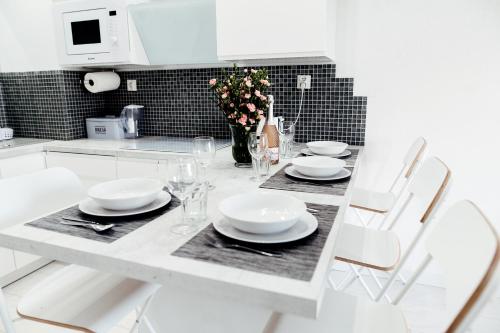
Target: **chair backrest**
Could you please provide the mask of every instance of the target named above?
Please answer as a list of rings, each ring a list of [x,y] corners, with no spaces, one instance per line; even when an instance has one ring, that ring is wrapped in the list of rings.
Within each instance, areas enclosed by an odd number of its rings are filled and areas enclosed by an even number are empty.
[[[469,201],[461,201],[451,207],[436,225],[427,240],[426,247],[430,255],[443,269],[446,283],[448,323],[446,332],[462,332],[466,330],[494,291],[498,282],[499,273],[498,264],[500,256],[500,243],[497,233],[487,219],[477,207]]]
[[[427,145],[426,140],[422,137],[418,137],[413,143],[404,158],[404,167],[406,171],[405,178],[409,178],[416,169],[417,164],[422,157],[424,152]]]
[[[447,166],[439,159],[435,157],[429,157],[417,172],[408,187],[408,191],[412,197],[412,200],[418,202],[417,212],[420,220],[422,223],[428,220],[431,214],[441,197],[450,179],[451,173]]]
[[[0,229],[47,214],[75,203],[81,200],[85,197],[85,190],[79,178],[72,172],[64,168],[51,168],[25,175],[0,180]]]

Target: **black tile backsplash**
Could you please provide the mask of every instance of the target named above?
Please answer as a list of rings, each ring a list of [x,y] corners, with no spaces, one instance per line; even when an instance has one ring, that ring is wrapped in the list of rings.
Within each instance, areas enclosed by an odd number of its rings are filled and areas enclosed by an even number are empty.
[[[3,87],[1,81],[0,84],[0,127],[6,127],[7,125],[7,121],[6,110],[3,93]]]
[[[85,118],[107,114],[119,114],[124,105],[137,104],[145,105],[144,135],[158,135],[183,136],[210,135],[220,138],[229,138],[230,134],[227,123],[212,98],[212,93],[208,88],[208,80],[214,77],[221,78],[222,68],[192,69],[137,71],[120,72],[122,83],[118,90],[101,94],[90,94],[79,83],[81,72],[71,71],[59,71],[16,73],[0,73],[0,82],[4,87],[4,97],[8,125],[14,128],[16,136],[62,139],[66,140],[85,137]],[[305,91],[302,115],[297,125],[296,141],[324,140],[338,140],[358,145],[364,145],[367,98],[353,96],[353,78],[335,78],[335,65],[331,64],[316,65],[264,66],[268,71],[272,85],[269,92],[275,96],[275,116],[283,115],[287,119],[293,120],[299,110],[300,90],[296,88],[297,74],[312,75],[312,89]],[[136,79],[138,91],[129,93],[126,88],[127,79]]]
[[[80,86],[80,72],[66,71],[44,71],[42,72],[0,73],[0,81],[3,86],[7,125],[14,129],[14,135],[18,137],[28,137],[67,140],[86,137],[85,118],[104,114],[104,95],[92,95]]]

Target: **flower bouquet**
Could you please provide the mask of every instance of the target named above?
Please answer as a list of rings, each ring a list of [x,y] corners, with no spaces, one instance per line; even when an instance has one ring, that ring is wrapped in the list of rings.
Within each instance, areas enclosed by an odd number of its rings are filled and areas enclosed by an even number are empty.
[[[224,114],[230,125],[232,136],[232,151],[234,160],[239,163],[251,163],[251,156],[248,151],[247,144],[247,138],[249,133],[256,130],[258,122],[264,118],[264,113],[269,109],[268,99],[266,92],[270,84],[266,69],[245,69],[242,71],[235,65],[232,72],[223,71],[224,78],[220,79],[213,78],[209,82],[210,88],[214,93],[217,104],[219,108]]]

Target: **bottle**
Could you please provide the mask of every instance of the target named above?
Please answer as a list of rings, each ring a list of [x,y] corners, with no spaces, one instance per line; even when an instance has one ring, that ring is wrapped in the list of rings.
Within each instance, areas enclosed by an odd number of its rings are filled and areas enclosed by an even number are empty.
[[[279,135],[276,122],[273,115],[273,109],[274,99],[272,95],[268,95],[269,103],[268,117],[266,118],[266,122],[263,129],[263,132],[266,133],[268,140],[268,156],[270,160],[271,164],[277,164],[279,161],[279,150],[280,142]]]

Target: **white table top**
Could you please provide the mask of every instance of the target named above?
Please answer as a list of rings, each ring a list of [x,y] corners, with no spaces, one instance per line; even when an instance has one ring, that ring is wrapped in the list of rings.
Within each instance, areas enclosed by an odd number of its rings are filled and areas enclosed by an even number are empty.
[[[303,281],[270,275],[169,255],[193,236],[173,235],[169,230],[171,225],[178,221],[179,208],[166,214],[118,240],[109,244],[71,236],[19,224],[0,231],[0,246],[70,263],[86,266],[107,272],[147,281],[172,285],[205,294],[212,297],[221,297],[264,307],[283,313],[291,313],[314,318],[319,310],[326,281],[326,275],[332,262],[336,237],[343,221],[345,209],[354,183],[361,155],[361,151],[345,197],[294,192],[286,192],[305,201],[322,204],[339,205],[340,209],[332,230],[325,244],[313,277],[311,281]],[[234,167],[234,162],[231,157],[231,147],[217,152],[217,158],[210,171],[210,176],[217,189],[209,193],[209,221],[200,226],[200,230],[212,221],[222,217],[217,210],[218,202],[229,195],[257,189],[259,184],[250,180],[252,169],[239,169]],[[289,160],[272,167],[271,173],[277,172]],[[259,189],[259,191],[273,191]]]

